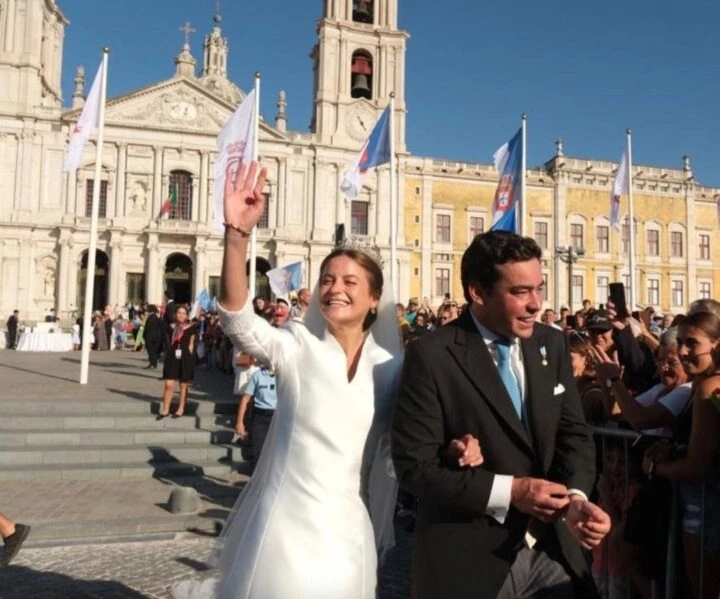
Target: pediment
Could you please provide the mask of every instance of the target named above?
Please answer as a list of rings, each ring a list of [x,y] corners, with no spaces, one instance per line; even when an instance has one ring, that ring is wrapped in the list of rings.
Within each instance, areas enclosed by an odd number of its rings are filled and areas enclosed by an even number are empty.
[[[215,96],[204,87],[187,78],[175,78],[164,82],[108,100],[105,115],[105,124],[136,129],[158,129],[172,131],[183,131],[216,135],[230,118],[236,107],[231,103]],[[261,139],[284,139],[283,134],[261,121]],[[73,120],[79,117],[80,110],[65,113],[65,119]]]

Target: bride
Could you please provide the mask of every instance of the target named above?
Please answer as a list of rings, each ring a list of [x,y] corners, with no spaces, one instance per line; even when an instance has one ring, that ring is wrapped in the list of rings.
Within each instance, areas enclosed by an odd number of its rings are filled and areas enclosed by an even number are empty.
[[[388,431],[401,361],[401,346],[392,294],[383,294],[383,274],[378,252],[352,244],[336,248],[322,261],[319,279],[304,323],[291,322],[282,328],[274,328],[253,312],[246,273],[250,233],[264,212],[265,168],[256,179],[257,165],[253,162],[247,170],[244,165],[228,168],[224,201],[225,235],[219,310],[222,327],[237,348],[273,367],[277,374],[277,409],[256,470],[243,491],[222,534],[219,560],[220,580],[181,584],[172,589],[175,597],[213,597],[225,599],[283,599],[291,597],[314,599],[374,599],[377,595],[377,557],[392,547],[396,487],[391,464]],[[448,450],[461,467],[479,465],[479,447],[472,439],[457,440]]]

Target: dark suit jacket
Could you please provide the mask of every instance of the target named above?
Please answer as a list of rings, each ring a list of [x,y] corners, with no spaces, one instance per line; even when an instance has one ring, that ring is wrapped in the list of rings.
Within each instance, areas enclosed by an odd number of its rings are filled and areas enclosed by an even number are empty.
[[[164,325],[160,318],[155,314],[149,314],[146,320],[144,330],[143,337],[146,343],[160,343],[163,337]]]
[[[595,448],[592,435],[584,419],[579,395],[574,382],[566,338],[560,331],[537,323],[532,337],[521,342],[524,367],[529,433],[517,415],[484,341],[468,312],[462,318],[407,346],[393,429],[393,457],[400,484],[420,499],[413,563],[413,598],[432,599],[469,595],[475,598],[495,598],[506,577],[518,551],[522,548],[529,517],[511,507],[502,526],[486,511],[495,474],[538,477],[562,483],[585,492],[589,496],[595,481]],[[561,521],[549,527],[538,547],[559,543],[566,565],[584,588],[582,596],[591,598],[596,591],[582,550]],[[469,433],[479,439],[485,461],[479,469],[461,469],[443,456],[450,441]],[[545,365],[541,348],[545,348]]]

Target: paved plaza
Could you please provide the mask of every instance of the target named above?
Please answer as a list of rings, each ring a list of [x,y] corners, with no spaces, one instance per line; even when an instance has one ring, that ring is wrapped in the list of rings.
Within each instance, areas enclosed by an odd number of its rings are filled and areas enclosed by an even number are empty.
[[[111,477],[97,472],[87,478],[49,479],[47,469],[44,476],[0,481],[0,511],[17,521],[31,523],[34,531],[15,562],[0,571],[0,599],[103,598],[168,598],[168,587],[175,581],[212,575],[210,558],[217,533],[248,477],[227,467],[227,474],[161,475],[156,471],[144,478]],[[97,419],[96,425],[102,425],[103,411],[122,412],[145,434],[175,434],[179,431],[147,428],[155,426],[154,413],[162,387],[158,371],[143,370],[146,363],[144,354],[123,351],[92,353],[89,386],[77,385],[80,353],[56,354],[24,353],[0,351],[0,437],[9,438],[18,427],[28,427],[29,416],[12,416],[15,410],[34,415],[34,419],[82,418],[81,414]],[[164,421],[163,426],[210,428],[215,436],[230,431],[232,403],[232,377],[199,369],[190,396],[195,415],[181,421]],[[398,544],[381,574],[381,599],[401,599],[409,596],[410,535],[406,530],[407,521],[397,521]],[[195,487],[201,500],[198,512],[191,514],[171,514],[166,501],[175,485]],[[55,431],[50,427],[39,435],[49,438]],[[0,462],[0,476],[11,467]],[[99,433],[120,434],[100,429]]]

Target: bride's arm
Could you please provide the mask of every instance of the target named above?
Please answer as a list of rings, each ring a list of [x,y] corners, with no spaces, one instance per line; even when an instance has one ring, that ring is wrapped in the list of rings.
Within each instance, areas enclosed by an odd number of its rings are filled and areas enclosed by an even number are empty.
[[[284,360],[289,349],[295,346],[293,336],[287,331],[271,327],[269,323],[254,314],[248,290],[248,282],[246,273],[249,241],[251,232],[263,214],[265,201],[262,191],[265,182],[266,172],[263,168],[256,180],[257,163],[253,162],[247,170],[244,164],[231,163],[226,171],[224,198],[225,235],[219,306],[218,310],[223,331],[227,334],[236,348],[253,356],[266,365],[276,367]]]

